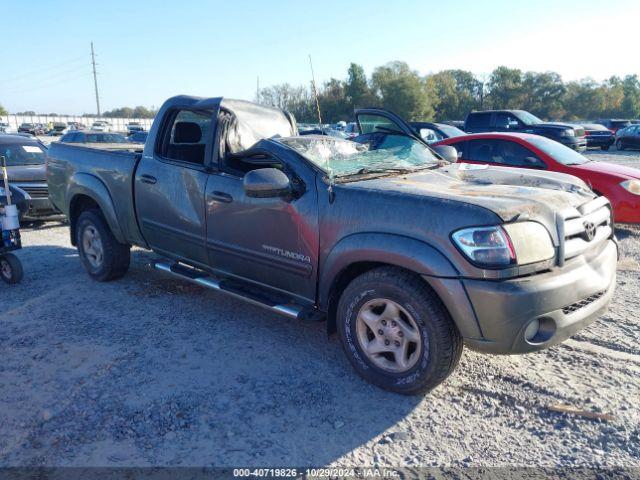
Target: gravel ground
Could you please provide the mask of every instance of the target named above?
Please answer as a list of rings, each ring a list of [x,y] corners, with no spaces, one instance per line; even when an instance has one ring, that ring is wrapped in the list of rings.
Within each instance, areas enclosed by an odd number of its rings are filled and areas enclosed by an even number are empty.
[[[226,466],[322,465],[457,466],[640,466],[640,274],[640,228],[625,227],[618,230],[621,246],[617,291],[609,312],[594,324],[560,346],[538,353],[511,357],[485,356],[466,350],[457,371],[444,384],[425,397],[405,397],[381,391],[361,380],[347,363],[336,337],[326,337],[324,324],[295,322],[192,285],[171,280],[148,267],[153,254],[135,249],[127,277],[105,285],[89,280],[69,242],[67,228],[53,222],[36,229],[24,229],[24,249],[19,253],[27,275],[19,286],[1,286],[0,341],[0,466],[134,466],[155,465]],[[592,158],[640,166],[639,153],[592,152]],[[552,411],[549,407],[560,403],[612,416],[608,421]]]

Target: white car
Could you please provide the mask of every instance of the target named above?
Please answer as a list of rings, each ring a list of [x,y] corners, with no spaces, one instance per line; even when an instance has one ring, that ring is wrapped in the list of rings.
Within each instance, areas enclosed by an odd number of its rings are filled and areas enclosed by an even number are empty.
[[[0,122],[0,133],[10,134],[15,133],[17,133],[17,130],[15,128],[11,127],[9,123],[5,122]]]
[[[109,122],[105,121],[94,121],[91,127],[91,130],[105,132],[111,132],[112,130],[111,125]]]

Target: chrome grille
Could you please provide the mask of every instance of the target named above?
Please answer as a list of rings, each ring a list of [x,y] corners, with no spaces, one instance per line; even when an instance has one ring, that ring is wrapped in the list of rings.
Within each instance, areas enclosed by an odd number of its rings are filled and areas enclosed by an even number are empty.
[[[595,247],[610,238],[613,234],[612,213],[609,202],[605,197],[601,196],[582,206],[577,209],[572,209],[564,214],[563,233],[564,240],[563,257],[566,260],[579,255]]]
[[[606,291],[601,291],[572,304],[567,306],[562,309],[563,313],[566,315],[573,313],[589,305],[599,299],[605,295]]]

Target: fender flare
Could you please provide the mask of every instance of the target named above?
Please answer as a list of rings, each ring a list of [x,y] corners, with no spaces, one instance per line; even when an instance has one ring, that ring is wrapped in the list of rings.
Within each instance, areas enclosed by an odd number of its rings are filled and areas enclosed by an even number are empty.
[[[441,277],[457,277],[459,273],[447,258],[438,250],[425,242],[408,237],[395,234],[375,233],[358,233],[343,238],[334,246],[323,263],[319,284],[319,306],[324,311],[328,305],[334,282],[343,271],[351,265],[358,262],[375,262],[398,266],[422,275]]]
[[[99,207],[108,225],[118,242],[125,244],[128,243],[120,227],[117,217],[112,198],[108,190],[102,181],[91,174],[79,172],[72,175],[69,179],[67,187],[68,211],[70,217],[75,197],[79,195],[83,195],[88,197],[95,201]]]

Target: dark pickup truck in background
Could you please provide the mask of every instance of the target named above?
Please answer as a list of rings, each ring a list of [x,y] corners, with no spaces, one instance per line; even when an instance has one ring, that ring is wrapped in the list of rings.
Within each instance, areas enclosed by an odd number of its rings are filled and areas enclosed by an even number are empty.
[[[516,132],[537,134],[559,142],[577,151],[586,151],[587,143],[584,127],[562,123],[545,122],[525,110],[491,110],[470,112],[467,116],[465,121],[464,130],[468,133],[499,132]]]
[[[597,197],[581,180],[565,174],[447,163],[404,121],[389,111],[370,109],[355,111],[360,134],[354,142],[326,136],[298,136],[295,120],[286,112],[242,101],[178,96],[166,101],[153,124],[142,153],[102,150],[61,143],[52,145],[48,153],[48,180],[52,201],[69,217],[71,238],[89,275],[100,282],[118,278],[128,270],[132,244],[152,250],[166,258],[153,266],[177,278],[210,288],[293,318],[326,319],[329,332],[337,331],[348,360],[364,378],[383,388],[408,395],[429,390],[444,380],[457,365],[464,345],[489,353],[525,353],[555,345],[593,321],[606,309],[614,291],[617,254],[609,203],[605,197]]]

